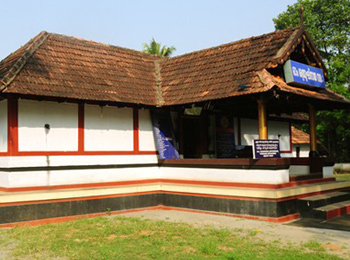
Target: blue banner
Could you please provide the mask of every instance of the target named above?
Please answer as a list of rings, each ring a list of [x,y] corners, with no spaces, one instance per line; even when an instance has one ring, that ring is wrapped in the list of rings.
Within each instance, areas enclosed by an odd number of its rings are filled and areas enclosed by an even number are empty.
[[[155,111],[151,111],[151,115],[154,135],[156,142],[160,159],[179,159],[179,153],[175,145],[175,138],[170,117],[170,113],[166,111],[159,111],[153,110]]]
[[[290,83],[298,85],[302,85],[315,87],[324,88],[326,87],[325,83],[324,74],[322,69],[311,66],[290,60],[287,60],[284,65],[284,71],[286,83]]]

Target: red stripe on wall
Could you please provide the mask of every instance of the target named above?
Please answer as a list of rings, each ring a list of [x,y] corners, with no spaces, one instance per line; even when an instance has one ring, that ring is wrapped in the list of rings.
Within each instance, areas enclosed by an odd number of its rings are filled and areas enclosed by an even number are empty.
[[[24,151],[26,152],[18,152],[14,155],[19,156],[88,156],[109,155],[157,155],[157,151],[140,151],[136,152],[132,151],[85,151],[81,152],[77,151],[66,151],[68,152],[62,151],[32,151],[34,152],[28,151]],[[8,153],[7,153],[3,155],[8,155]]]
[[[337,188],[335,189],[323,191],[311,192],[298,195],[282,197],[280,198],[276,198],[254,197],[237,196],[227,195],[214,194],[186,192],[166,191],[164,190],[159,191],[160,194],[170,194],[186,196],[206,197],[213,198],[219,198],[234,199],[250,201],[264,201],[279,202],[288,200],[295,199],[303,198],[311,196],[324,194],[342,190]]]
[[[84,104],[79,104],[78,107],[78,152],[80,153],[84,152],[84,115],[85,117],[84,110]]]
[[[11,95],[8,99],[8,119],[7,117],[8,123],[8,155],[16,155],[18,152],[18,99],[12,96]]]
[[[319,183],[330,182],[335,181],[335,178],[326,178],[324,179],[320,179],[301,181],[296,181],[287,183],[277,184],[246,183],[221,182],[207,181],[182,180],[168,179],[151,179],[143,180],[121,181],[112,182],[92,183],[71,184],[63,185],[42,186],[22,187],[14,187],[10,188],[0,187],[0,191],[5,192],[25,192],[32,191],[53,190],[70,189],[111,187],[132,185],[151,184],[158,183],[171,184],[198,185],[210,187],[221,187],[244,188],[267,189],[279,189],[296,186]]]
[[[133,111],[133,132],[134,148],[134,152],[137,153],[139,152],[139,118],[138,109],[134,108]]]

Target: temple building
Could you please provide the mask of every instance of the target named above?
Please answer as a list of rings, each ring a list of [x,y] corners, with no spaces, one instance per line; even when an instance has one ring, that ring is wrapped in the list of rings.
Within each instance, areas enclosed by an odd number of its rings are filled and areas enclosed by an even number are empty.
[[[246,39],[170,58],[156,56],[128,49],[43,31],[0,63],[0,226],[12,225],[30,221],[53,221],[78,217],[124,212],[129,210],[172,209],[228,214],[235,216],[273,221],[288,221],[305,216],[324,216],[328,219],[350,211],[349,182],[336,181],[333,175],[333,161],[325,157],[320,157],[317,148],[316,125],[316,112],[321,110],[350,109],[350,101],[326,88],[327,70],[308,34],[302,26]],[[310,130],[309,151],[305,153],[293,154],[291,115],[298,112],[308,113]],[[329,197],[328,204],[346,201],[334,211],[310,208],[308,201],[316,197]]]

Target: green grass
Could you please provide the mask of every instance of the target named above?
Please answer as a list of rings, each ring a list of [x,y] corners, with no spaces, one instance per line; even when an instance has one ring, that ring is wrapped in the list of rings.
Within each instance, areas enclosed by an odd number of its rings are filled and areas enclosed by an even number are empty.
[[[335,174],[336,180],[350,181],[350,173],[342,173],[340,174]]]
[[[265,242],[260,231],[229,230],[209,228],[196,228],[187,224],[117,217],[111,218],[102,217],[91,219],[84,219],[70,222],[30,227],[19,227],[7,230],[0,230],[0,259],[2,250],[11,247],[12,255],[7,255],[5,259],[69,259],[80,260],[96,259],[100,260],[107,259],[196,259],[284,259],[341,259],[333,255],[327,255],[322,245],[312,241],[307,244],[297,246],[293,245],[283,246],[278,242]]]

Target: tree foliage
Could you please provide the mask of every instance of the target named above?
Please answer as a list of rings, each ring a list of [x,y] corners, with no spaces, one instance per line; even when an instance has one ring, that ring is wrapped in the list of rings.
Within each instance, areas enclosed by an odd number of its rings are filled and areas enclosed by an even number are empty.
[[[172,55],[172,54],[176,49],[176,48],[172,46],[170,47],[165,46],[161,46],[161,43],[156,42],[154,38],[151,39],[153,40],[149,43],[151,44],[144,43],[143,50],[143,52],[153,54],[155,55],[168,57]]]
[[[350,94],[349,90],[350,84],[350,0],[299,0],[294,5],[290,5],[285,12],[279,14],[277,18],[273,19],[276,29],[284,29],[300,25],[300,7],[302,4],[304,11],[304,26],[310,35],[325,63],[329,73],[329,79],[327,83],[327,87],[340,94],[350,98]],[[324,111],[318,112],[318,122],[317,133],[319,138],[327,147],[333,157],[340,162],[350,161],[350,115],[349,111]]]

